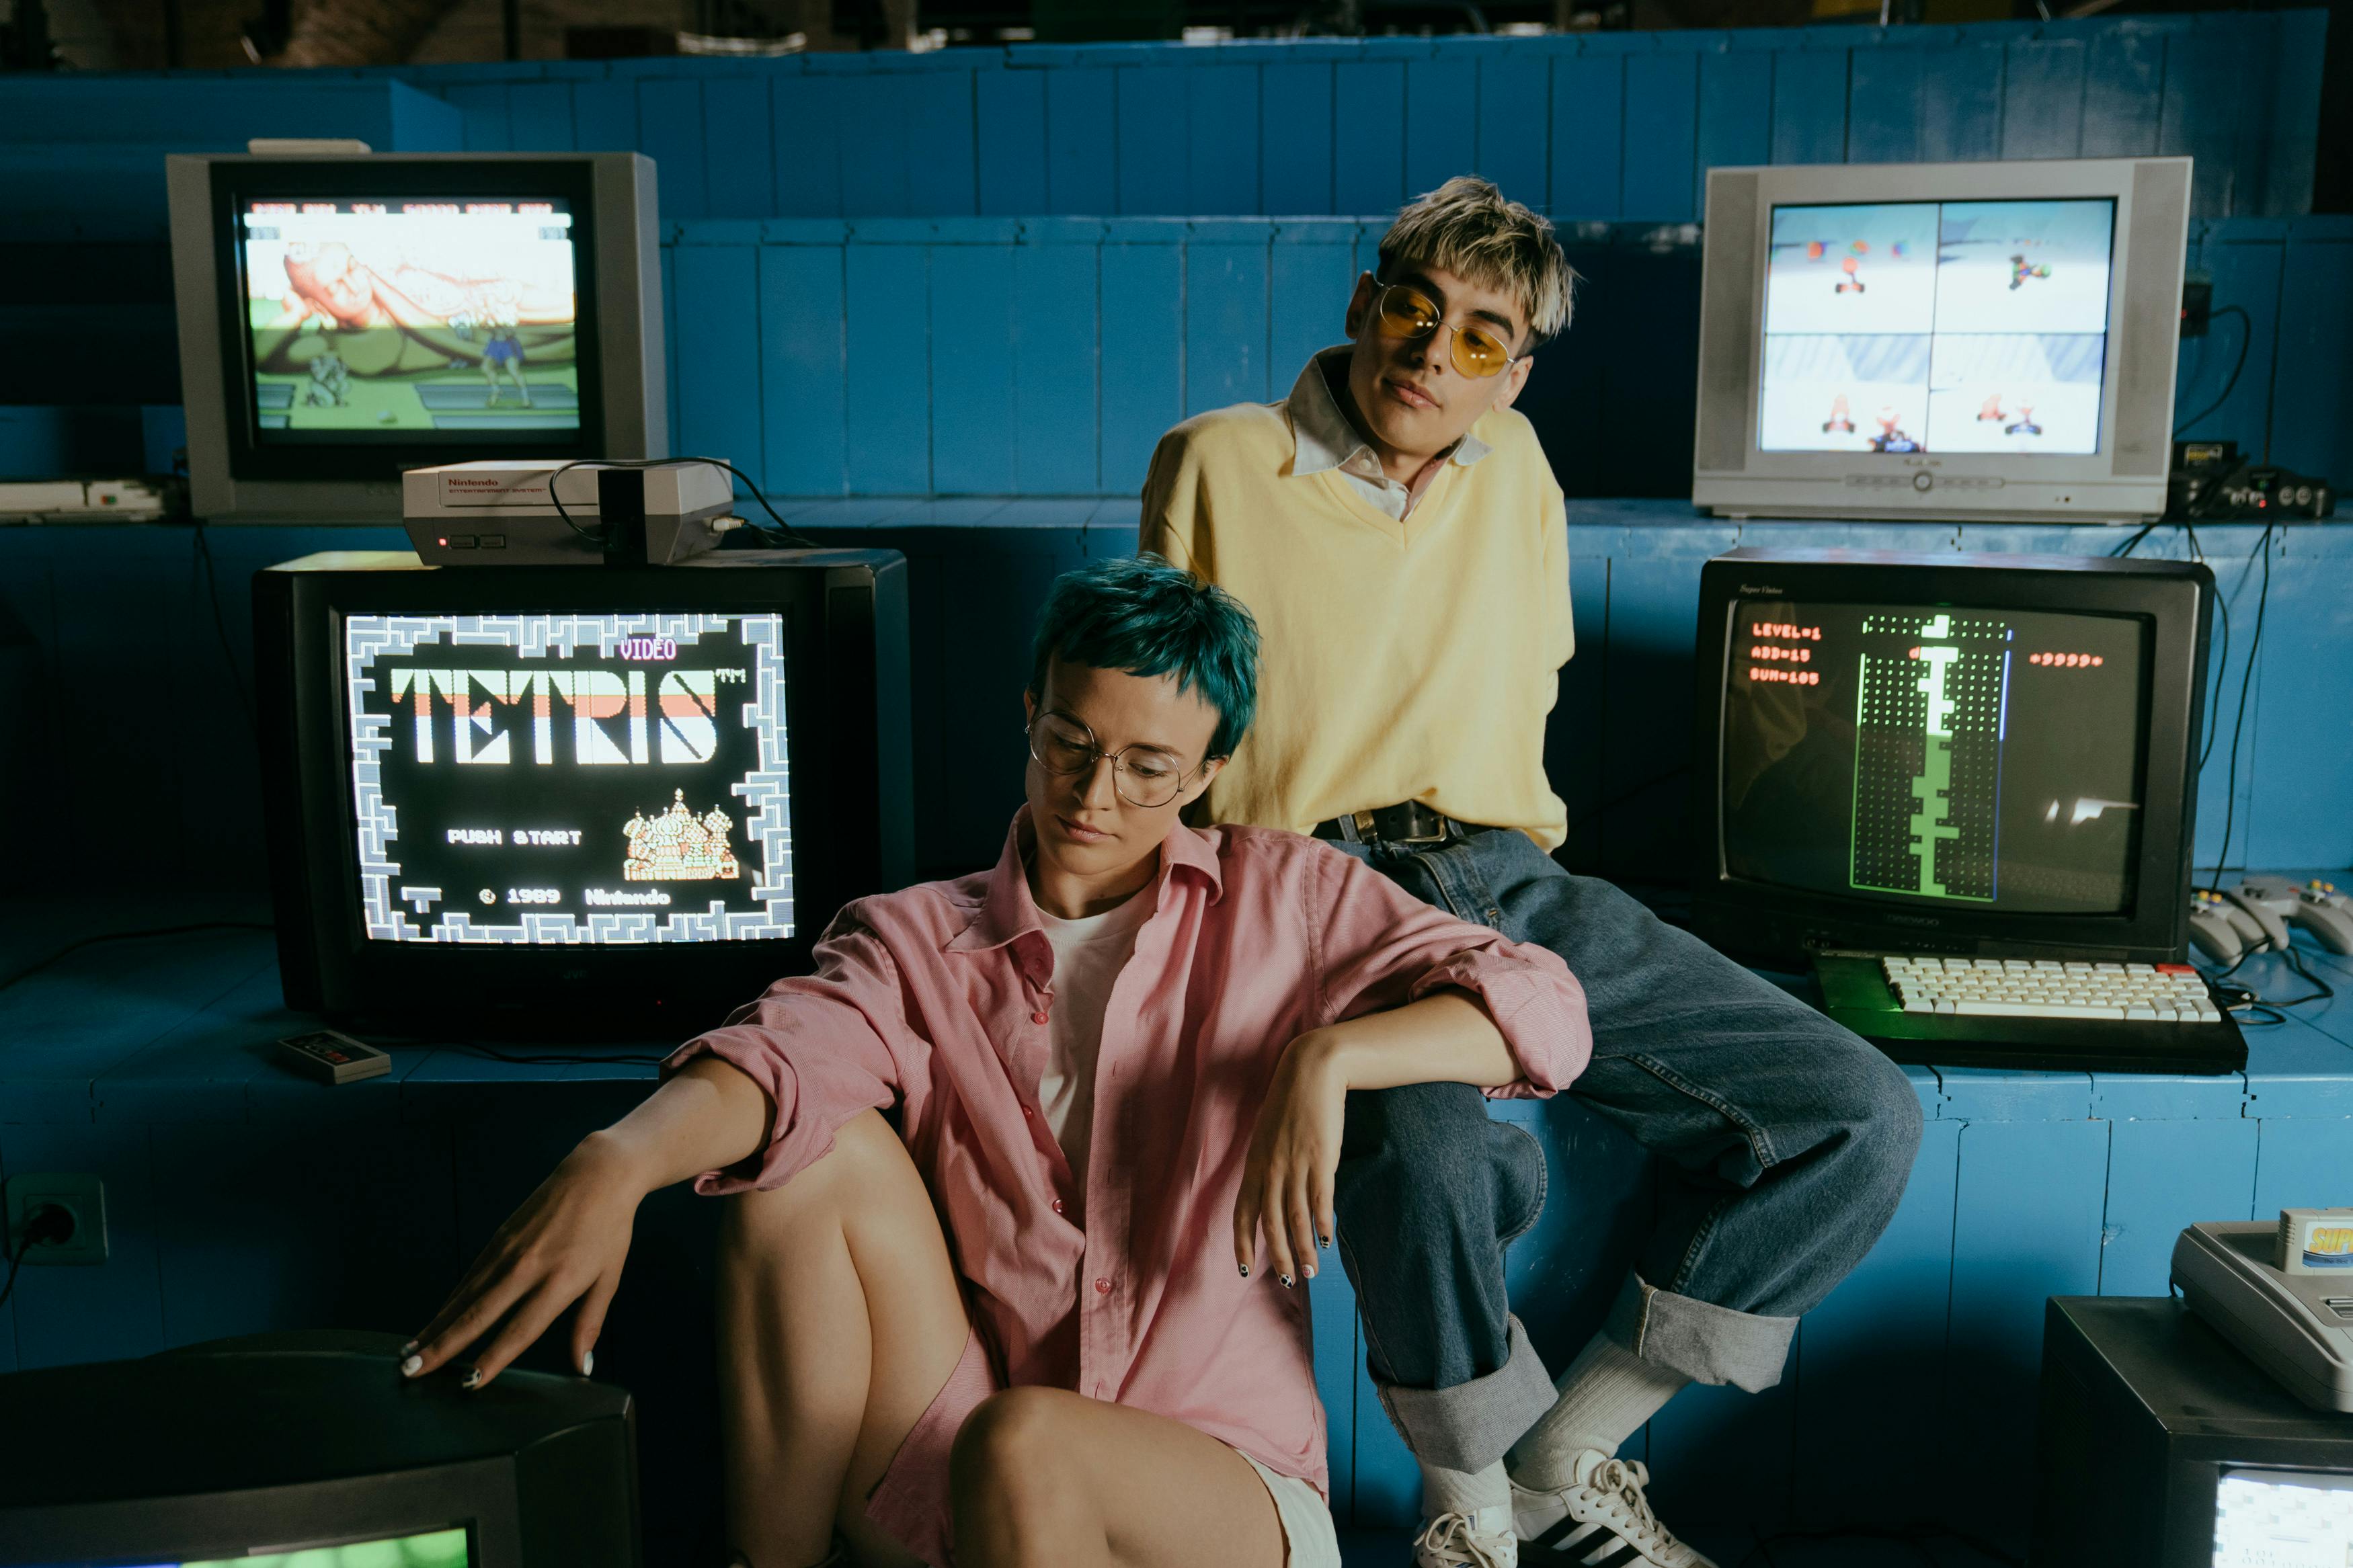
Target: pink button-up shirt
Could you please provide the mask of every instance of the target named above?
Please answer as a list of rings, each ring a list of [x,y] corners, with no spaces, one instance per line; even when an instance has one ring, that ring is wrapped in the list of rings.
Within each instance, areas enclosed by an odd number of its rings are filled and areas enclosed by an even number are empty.
[[[1178,1419],[1327,1494],[1324,1415],[1314,1390],[1306,1291],[1237,1272],[1230,1225],[1256,1115],[1282,1051],[1303,1032],[1454,987],[1477,995],[1525,1074],[1493,1096],[1546,1096],[1569,1084],[1588,1060],[1590,1039],[1581,987],[1556,956],[1429,907],[1365,864],[1307,837],[1255,827],[1175,828],[1164,844],[1155,907],[1110,994],[1102,1029],[1082,1231],[1062,1213],[1081,1191],[1038,1103],[1048,1057],[1053,957],[1025,877],[1026,807],[994,871],[862,900],[844,909],[816,950],[816,973],[779,981],[733,1022],[681,1047],[670,1068],[709,1050],[754,1078],[775,1105],[773,1142],[745,1167],[697,1179],[707,1194],[778,1186],[828,1152],[837,1129],[862,1110],[900,1105],[902,1137],[940,1208],[997,1385],[1052,1385]]]

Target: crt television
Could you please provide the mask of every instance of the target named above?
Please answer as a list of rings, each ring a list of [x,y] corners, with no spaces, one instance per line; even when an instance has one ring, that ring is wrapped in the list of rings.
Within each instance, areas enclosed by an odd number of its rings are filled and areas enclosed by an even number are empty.
[[[412,1384],[397,1377],[398,1335],[309,1330],[211,1342],[139,1360],[44,1369],[0,1376],[0,1568],[638,1568],[640,1553],[632,1398],[626,1392],[587,1379],[512,1369],[479,1395],[462,1391],[454,1370]]]
[[[2036,1443],[2030,1469],[2035,1491],[2030,1562],[2076,1568],[2337,1568],[2353,1560],[2353,1420],[2304,1405],[2178,1299],[2054,1297],[2045,1306]]]
[[[1797,962],[1837,949],[2176,963],[2185,954],[2194,805],[2213,578],[2201,563],[2131,559],[1750,548],[1711,559],[1702,569],[1697,650],[1695,929],[1721,949],[1767,962]]]
[[[470,459],[667,457],[667,403],[654,165],[636,153],[173,156],[166,163],[192,508],[212,521],[396,521],[401,514],[400,474],[408,468]]]
[[[531,1030],[540,1022],[670,1032],[707,1026],[780,974],[805,968],[816,937],[843,902],[911,880],[913,855],[905,561],[895,551],[722,551],[662,568],[424,567],[410,552],[314,554],[255,574],[254,605],[265,803],[281,973],[290,1006],[353,1018],[430,1018],[442,1026]]]
[[[2191,164],[2185,157],[1713,169],[1708,175],[1694,457],[1694,504],[1727,517],[2153,519],[2165,510]]]

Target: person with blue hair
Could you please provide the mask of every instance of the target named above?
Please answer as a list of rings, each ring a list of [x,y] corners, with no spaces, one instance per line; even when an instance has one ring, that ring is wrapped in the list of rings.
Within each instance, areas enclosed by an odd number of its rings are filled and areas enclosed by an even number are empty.
[[[1240,746],[1256,714],[1257,628],[1236,599],[1155,558],[1105,560],[1058,580],[1042,612],[1023,705],[1026,797],[992,871],[861,899],[842,910],[816,949],[814,974],[791,977],[669,1058],[661,1088],[616,1126],[590,1135],[505,1225],[403,1362],[415,1377],[471,1352],[467,1387],[483,1386],[576,1301],[569,1348],[583,1374],[621,1272],[638,1202],[676,1181],[726,1198],[719,1289],[729,1521],[737,1562],[759,1568],[834,1562],[998,1568],[1064,1561],[1145,1568],[1338,1568],[1304,1289],[1333,1232],[1331,1183],[1349,1092],[1443,1079],[1502,1096],[1555,1093],[1581,1070],[1587,1041],[1582,990],[1558,958],[1434,909],[1335,847],[1277,829],[1188,827],[1179,819]]]

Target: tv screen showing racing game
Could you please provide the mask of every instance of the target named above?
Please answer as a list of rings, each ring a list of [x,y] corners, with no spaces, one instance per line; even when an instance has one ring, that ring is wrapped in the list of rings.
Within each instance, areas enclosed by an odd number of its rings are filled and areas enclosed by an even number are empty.
[[[237,211],[256,441],[263,444],[379,439],[414,443],[422,432],[580,429],[574,212],[565,199],[468,198],[243,199]]]
[[[370,941],[531,944],[702,942],[789,938],[794,923],[784,614],[639,613],[345,616],[342,645],[362,925]]]
[[[1776,205],[1771,221],[1759,395],[1758,448],[1770,452],[2095,454],[2099,449],[2116,203],[2112,198]]]

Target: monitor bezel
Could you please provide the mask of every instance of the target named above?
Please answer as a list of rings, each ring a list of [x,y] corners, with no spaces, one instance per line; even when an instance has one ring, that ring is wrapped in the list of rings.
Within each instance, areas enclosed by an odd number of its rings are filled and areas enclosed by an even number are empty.
[[[393,480],[408,468],[449,461],[501,458],[585,458],[606,455],[607,449],[597,258],[600,220],[595,164],[581,156],[475,158],[373,155],[364,158],[220,159],[210,163],[211,237],[228,473],[233,481]],[[578,426],[575,430],[436,431],[417,439],[275,444],[261,438],[245,290],[245,258],[237,211],[243,201],[281,197],[377,197],[395,199],[441,195],[561,199],[572,213]]]
[[[2201,563],[2109,558],[1741,548],[1704,564],[1699,598],[1694,758],[1706,769],[1698,789],[1693,900],[1694,925],[1715,945],[1746,956],[1798,963],[1825,950],[1907,951],[2178,963],[2187,952],[2187,910],[2196,807],[2196,747],[2203,717],[2211,574]],[[2115,914],[1996,910],[1820,893],[1734,875],[1726,868],[1723,806],[1725,700],[1728,684],[1731,609],[1743,599],[1769,596],[1817,603],[1868,603],[2115,615],[2147,622],[2146,708],[2141,734],[2141,820],[2130,908]]]
[[[2134,451],[2166,451],[2170,429],[2178,351],[2178,310],[2152,320],[2127,297],[2136,267],[2170,272],[2166,299],[2179,300],[2188,214],[2162,256],[2146,256],[2135,243],[2137,176],[2153,169],[2188,192],[2190,160],[2184,158],[2019,160],[1941,163],[1790,165],[1712,169],[1708,175],[1711,205],[1723,181],[1754,182],[1754,220],[1743,234],[1711,212],[1706,239],[1717,267],[1725,259],[1718,247],[1736,247],[1746,268],[1746,327],[1739,411],[1742,460],[1737,468],[1709,467],[1706,456],[1721,439],[1718,422],[1729,417],[1730,399],[1710,400],[1711,337],[1728,331],[1721,313],[1703,310],[1699,417],[1694,445],[1695,504],[1725,516],[1897,516],[2141,517],[2163,510],[2166,464],[2158,460],[2151,472],[2118,472],[2127,434]],[[1773,212],[1783,206],[2098,199],[2114,201],[2106,353],[2104,358],[2099,447],[2091,454],[1796,452],[1766,450],[1759,440],[1760,393]],[[2126,431],[2122,387],[2133,375],[2146,375],[2155,389],[2137,429]],[[2167,216],[2161,200],[2150,216]]]
[[[468,1530],[468,1568],[520,1568],[524,1559],[512,1457],[500,1456],[412,1469],[227,1491],[17,1508],[5,1510],[10,1562],[155,1563],[159,1550],[179,1562],[236,1560],[261,1549],[299,1550],[309,1544],[353,1544],[458,1528]]]
[[[839,742],[860,723],[834,693],[872,689],[872,677],[841,663],[874,654],[871,637],[828,636],[829,561],[800,567],[746,572],[670,568],[433,568],[348,572],[286,571],[290,626],[256,625],[266,658],[261,703],[266,784],[285,794],[283,817],[273,802],[271,855],[280,960],[290,1005],[341,1017],[432,1018],[526,1034],[548,1028],[641,1037],[646,1030],[691,1033],[712,1026],[780,975],[806,971],[818,936],[839,903],[884,883],[879,847],[825,828],[837,818],[858,819],[857,795],[875,791],[871,744]],[[794,935],[739,941],[544,946],[393,942],[368,938],[363,917],[346,701],[340,658],[344,616],[354,613],[491,614],[628,611],[783,612],[786,620],[786,721],[790,742]],[[257,616],[269,616],[268,595],[256,594]]]

